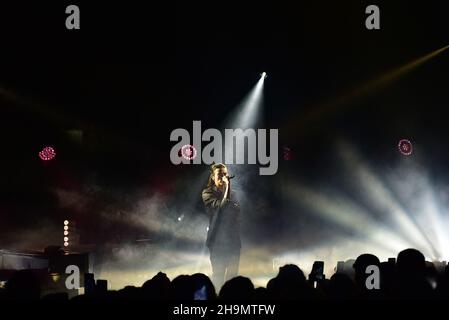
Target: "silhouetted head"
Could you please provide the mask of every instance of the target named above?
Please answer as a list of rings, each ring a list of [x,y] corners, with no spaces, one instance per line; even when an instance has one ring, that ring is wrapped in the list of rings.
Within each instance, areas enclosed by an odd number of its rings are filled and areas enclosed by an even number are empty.
[[[288,264],[279,268],[279,272],[277,276],[278,279],[287,279],[293,281],[305,282],[306,280],[305,276],[301,269],[296,265],[292,264]]]
[[[332,275],[328,283],[327,288],[327,292],[330,298],[344,299],[353,298],[356,296],[356,286],[352,279],[348,276],[344,274],[340,273],[335,273],[337,274]]]
[[[394,289],[394,295],[401,298],[430,298],[434,294],[433,289],[425,274],[426,270],[426,265],[425,258],[422,253],[415,249],[407,249],[402,251],[398,254],[396,266],[396,273]]]
[[[196,273],[191,276],[192,282],[193,280],[194,291],[197,292],[203,288],[204,286],[207,300],[212,300],[216,298],[216,293],[215,288],[212,282],[208,276],[204,274],[200,273]]]
[[[170,284],[169,293],[169,295],[171,299],[186,300],[193,300],[194,296],[194,287],[193,282],[190,275],[180,275],[174,279]]]
[[[311,291],[306,281],[304,274],[298,266],[292,264],[288,264],[283,266],[279,268],[279,272],[277,276],[269,281],[267,285],[267,293],[269,298],[280,299],[291,299],[304,298],[310,296]]]
[[[359,256],[358,256],[353,265],[354,270],[355,274],[355,280],[358,286],[364,290],[366,289],[367,290],[365,282],[367,278],[367,277],[371,275],[371,272],[367,273],[366,273],[368,265],[369,266],[374,266],[372,265],[379,267],[379,272],[380,270],[380,261],[375,255],[369,254],[363,254]]]
[[[165,273],[160,272],[151,279],[146,281],[142,286],[144,297],[152,299],[162,299],[167,298],[170,285],[170,281]]]
[[[254,299],[254,286],[252,282],[249,278],[241,276],[236,277],[227,281],[222,287],[218,296],[222,299],[228,300],[239,299]]]
[[[371,265],[375,265],[379,267],[380,265],[380,261],[375,255],[369,254],[363,254],[359,256],[358,256],[353,265],[356,274],[361,273],[365,274],[366,270],[367,267]]]
[[[407,249],[402,251],[398,254],[396,267],[400,274],[418,275],[422,275],[424,272],[426,267],[425,258],[423,254],[419,251],[415,249]]]

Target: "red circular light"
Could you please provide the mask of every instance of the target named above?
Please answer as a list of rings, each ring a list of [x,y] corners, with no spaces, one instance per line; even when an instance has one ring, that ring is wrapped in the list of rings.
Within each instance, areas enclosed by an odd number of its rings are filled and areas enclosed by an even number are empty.
[[[194,146],[190,145],[183,145],[181,149],[181,153],[184,158],[188,160],[191,160],[195,158],[197,154],[197,152]]]
[[[401,154],[409,156],[407,155],[410,155],[412,153],[413,149],[412,145],[410,141],[405,139],[401,139],[398,144],[398,148],[401,153]]]
[[[51,147],[46,147],[41,151],[39,152],[39,156],[42,160],[47,161],[51,160],[55,158],[56,154],[55,150]]]

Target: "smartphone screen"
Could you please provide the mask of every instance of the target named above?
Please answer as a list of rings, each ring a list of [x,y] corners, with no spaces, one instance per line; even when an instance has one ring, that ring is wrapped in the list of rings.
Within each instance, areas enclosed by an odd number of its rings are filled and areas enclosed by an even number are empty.
[[[196,291],[195,290],[194,296],[194,300],[207,300],[207,292],[206,287],[204,284],[201,288]]]
[[[322,261],[315,261],[313,265],[311,275],[312,273],[312,279],[315,281],[322,280],[324,277],[324,262]]]

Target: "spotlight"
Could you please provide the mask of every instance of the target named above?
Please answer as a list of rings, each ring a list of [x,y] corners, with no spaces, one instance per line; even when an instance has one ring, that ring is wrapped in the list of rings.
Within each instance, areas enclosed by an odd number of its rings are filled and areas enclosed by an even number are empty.
[[[55,148],[50,147],[46,147],[42,149],[43,150],[39,152],[39,156],[42,160],[47,161],[51,160],[56,157],[56,153],[54,149]]]
[[[410,141],[406,139],[403,139],[399,141],[398,146],[399,150],[402,154],[407,156],[412,154],[413,149],[412,145]]]
[[[267,79],[267,73],[266,72],[262,72],[261,75],[261,77],[265,79],[266,77]]]
[[[63,241],[64,247],[68,247],[69,245],[69,222],[68,220],[64,220],[63,225],[64,223],[64,234]]]

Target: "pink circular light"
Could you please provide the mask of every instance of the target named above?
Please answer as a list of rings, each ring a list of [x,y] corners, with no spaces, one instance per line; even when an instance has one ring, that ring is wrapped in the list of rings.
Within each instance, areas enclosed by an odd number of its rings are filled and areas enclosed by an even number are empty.
[[[401,154],[406,155],[411,155],[413,149],[412,145],[410,141],[405,139],[401,139],[398,144],[398,148],[401,153]]]
[[[197,152],[194,146],[190,145],[183,145],[181,149],[181,153],[184,159],[191,160],[195,158],[197,154]]]
[[[39,156],[42,160],[47,161],[51,160],[55,158],[56,154],[55,150],[51,147],[46,147],[41,151],[39,152]]]

